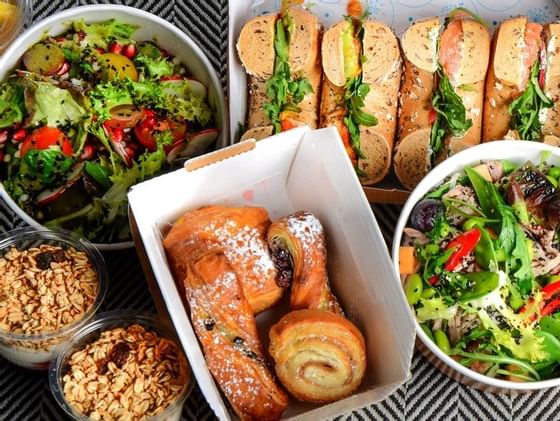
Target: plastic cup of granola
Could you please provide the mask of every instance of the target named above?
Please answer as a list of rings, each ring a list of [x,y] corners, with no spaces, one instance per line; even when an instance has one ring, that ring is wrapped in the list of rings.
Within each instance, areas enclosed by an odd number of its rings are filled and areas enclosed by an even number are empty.
[[[107,289],[108,277],[104,261],[100,253],[86,240],[76,234],[64,230],[56,231],[26,227],[17,229],[0,235],[0,355],[12,362],[23,367],[33,369],[47,369],[50,361],[54,359],[63,345],[69,341],[74,332],[86,324],[97,311],[103,300]]]
[[[164,420],[168,421],[180,420],[183,404],[192,389],[192,374],[186,358],[171,327],[155,316],[133,313],[129,311],[114,311],[97,315],[93,321],[79,330],[52,363],[49,372],[50,388],[57,402],[70,417],[76,420]]]

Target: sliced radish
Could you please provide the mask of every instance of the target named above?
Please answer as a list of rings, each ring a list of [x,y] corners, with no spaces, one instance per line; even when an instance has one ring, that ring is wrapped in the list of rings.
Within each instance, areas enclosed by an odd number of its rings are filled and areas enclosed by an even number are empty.
[[[42,192],[37,196],[36,200],[37,206],[43,206],[57,199],[68,189],[72,186],[80,179],[84,165],[84,163],[78,163],[73,166],[70,170],[63,185],[57,188],[53,189],[47,189]]]
[[[186,148],[180,153],[179,158],[187,158],[204,153],[213,142],[215,142],[219,135],[219,129],[213,128],[203,130],[192,135],[188,141]]]
[[[205,97],[207,96],[207,89],[205,85],[199,81],[193,78],[188,78],[188,80],[189,86],[191,90],[195,95]]]
[[[62,66],[58,72],[57,71],[56,75],[61,76],[65,75],[69,71],[70,67],[70,65],[68,61],[64,61],[63,65]]]
[[[132,157],[127,153],[126,148],[126,143],[122,141],[122,136],[120,136],[120,139],[114,139],[113,136],[114,132],[117,131],[117,133],[122,133],[122,129],[112,129],[105,125],[108,123],[104,123],[102,127],[107,137],[110,141],[114,149],[121,158],[127,167],[132,167]]]
[[[162,81],[164,93],[182,98],[186,97],[187,90],[197,96],[206,97],[207,93],[207,87],[196,79],[192,79],[170,79]],[[189,88],[185,89],[185,81],[188,85]]]
[[[183,141],[182,142],[178,142],[171,146],[171,148],[167,151],[167,155],[166,159],[169,164],[173,163],[176,159],[178,159],[181,154],[182,151],[186,148],[187,144],[187,142]]]

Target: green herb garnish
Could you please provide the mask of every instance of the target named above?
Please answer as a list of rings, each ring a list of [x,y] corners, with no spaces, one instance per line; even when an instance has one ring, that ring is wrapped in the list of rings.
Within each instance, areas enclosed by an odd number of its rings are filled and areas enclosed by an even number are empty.
[[[472,126],[472,120],[466,118],[466,109],[461,98],[456,93],[451,84],[447,75],[440,68],[437,73],[439,77],[439,86],[432,98],[432,105],[436,113],[436,119],[432,127],[430,143],[432,154],[432,161],[441,150],[443,145],[443,140],[448,133],[458,137],[464,135],[468,129]]]
[[[307,78],[294,78],[291,73],[288,61],[289,59],[289,37],[293,27],[293,20],[286,14],[282,19],[278,19],[276,23],[275,39],[274,43],[276,55],[274,73],[267,82],[265,87],[267,96],[269,101],[265,103],[263,108],[274,126],[274,132],[277,133],[281,131],[281,125],[280,116],[283,111],[299,111],[297,104],[302,101],[306,94],[314,92]]]
[[[528,140],[539,140],[541,137],[541,124],[539,120],[539,113],[541,109],[553,107],[553,103],[551,99],[547,97],[540,87],[538,79],[540,63],[538,59],[533,65],[527,87],[524,92],[511,103],[508,108],[508,112],[512,117],[510,125],[512,129],[517,130],[521,139]]]

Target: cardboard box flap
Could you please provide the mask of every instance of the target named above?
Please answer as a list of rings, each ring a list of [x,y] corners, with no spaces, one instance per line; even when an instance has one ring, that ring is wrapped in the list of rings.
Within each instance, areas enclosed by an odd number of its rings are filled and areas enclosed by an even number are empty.
[[[304,404],[292,399],[284,417],[327,417],[383,399],[407,379],[414,344],[414,325],[397,277],[392,268],[388,252],[377,224],[335,128],[312,131],[307,128],[298,128],[258,142],[251,149],[192,171],[179,170],[137,185],[129,192],[129,201],[144,247],[168,310],[202,391],[219,419],[231,419],[227,407],[210,373],[169,269],[161,241],[162,233],[184,212],[209,204],[262,206],[266,208],[272,221],[298,210],[307,210],[317,215],[323,224],[327,235],[328,261],[332,289],[339,298],[348,316],[362,331],[366,339],[368,366],[362,386],[351,397],[323,406]],[[287,313],[286,309],[276,306],[257,318],[261,338],[266,347],[269,327]]]

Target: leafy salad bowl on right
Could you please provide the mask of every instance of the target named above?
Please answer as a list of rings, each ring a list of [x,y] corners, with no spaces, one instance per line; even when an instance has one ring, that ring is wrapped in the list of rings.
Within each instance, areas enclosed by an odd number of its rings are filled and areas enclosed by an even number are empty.
[[[417,186],[404,206],[395,230],[392,253],[394,269],[400,276],[405,296],[415,319],[419,348],[432,363],[447,375],[465,384],[489,391],[527,391],[560,385],[560,191],[558,187],[560,176],[560,149],[542,143],[517,141],[496,141],[469,148],[446,160],[431,171]]]

